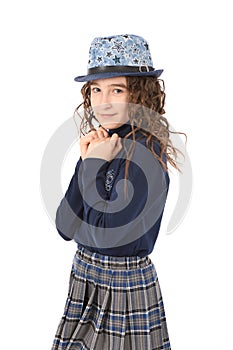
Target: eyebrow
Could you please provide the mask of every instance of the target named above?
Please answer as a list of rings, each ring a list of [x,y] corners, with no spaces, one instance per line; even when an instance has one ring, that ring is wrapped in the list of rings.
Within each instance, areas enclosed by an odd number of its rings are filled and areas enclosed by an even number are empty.
[[[119,87],[126,88],[128,87],[124,84],[120,83],[119,84],[116,83],[112,84],[111,84],[107,86],[114,87]],[[99,84],[94,81],[89,85],[101,86]]]

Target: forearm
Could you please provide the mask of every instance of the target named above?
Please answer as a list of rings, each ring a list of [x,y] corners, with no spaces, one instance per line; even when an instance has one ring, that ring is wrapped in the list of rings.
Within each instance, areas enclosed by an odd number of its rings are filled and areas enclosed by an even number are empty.
[[[81,193],[82,192],[79,186],[80,182],[79,183],[80,170],[82,162],[81,157],[76,166],[75,171],[65,195],[61,201],[56,213],[56,226],[59,233],[64,239],[69,240],[73,239],[75,232],[80,225],[82,219],[83,213],[83,199]]]

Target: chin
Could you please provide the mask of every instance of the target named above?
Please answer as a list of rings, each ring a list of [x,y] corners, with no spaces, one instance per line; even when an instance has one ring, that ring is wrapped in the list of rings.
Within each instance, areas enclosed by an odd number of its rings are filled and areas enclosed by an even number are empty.
[[[106,129],[114,129],[118,128],[124,124],[122,123],[117,122],[115,123],[106,123],[108,122],[104,123],[105,122],[101,123],[101,127],[102,126]]]

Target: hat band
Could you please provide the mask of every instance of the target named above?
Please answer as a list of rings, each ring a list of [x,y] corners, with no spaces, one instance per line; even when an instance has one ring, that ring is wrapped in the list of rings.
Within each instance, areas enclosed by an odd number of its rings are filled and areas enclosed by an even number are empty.
[[[145,65],[139,66],[122,66],[118,65],[120,66],[101,66],[97,67],[89,68],[87,73],[88,75],[102,73],[110,73],[114,72],[119,73],[135,73],[139,72],[140,73],[145,72],[154,71],[154,68],[149,66],[149,67]]]

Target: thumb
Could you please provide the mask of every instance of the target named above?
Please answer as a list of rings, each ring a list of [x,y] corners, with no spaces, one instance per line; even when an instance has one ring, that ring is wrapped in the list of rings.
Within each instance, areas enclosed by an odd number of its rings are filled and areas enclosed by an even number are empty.
[[[116,145],[119,138],[118,134],[115,133],[111,136],[110,141],[113,145]]]

